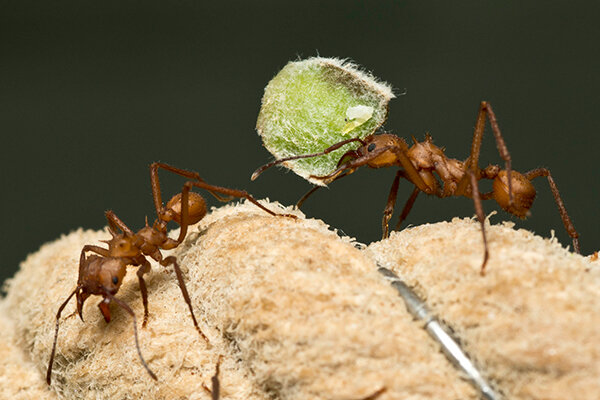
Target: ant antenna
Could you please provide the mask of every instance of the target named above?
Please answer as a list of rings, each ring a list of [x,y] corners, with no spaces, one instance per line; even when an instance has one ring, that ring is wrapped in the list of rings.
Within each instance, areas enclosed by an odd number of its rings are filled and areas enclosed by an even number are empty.
[[[82,289],[82,286],[77,286],[75,289],[67,298],[59,308],[56,317],[56,321],[55,332],[51,354],[46,376],[46,381],[49,386],[51,383],[51,373],[56,350],[57,340],[59,328],[59,322],[61,314],[63,310],[66,306],[70,300],[78,291]]]
[[[344,140],[333,145],[321,152],[311,154],[292,156],[272,161],[260,167],[252,173],[251,180],[254,181],[263,172],[267,169],[275,165],[288,161],[299,159],[315,157],[324,155],[329,153],[349,143],[356,142],[360,142],[362,146],[366,145],[365,141],[357,137],[358,138],[353,138]]]

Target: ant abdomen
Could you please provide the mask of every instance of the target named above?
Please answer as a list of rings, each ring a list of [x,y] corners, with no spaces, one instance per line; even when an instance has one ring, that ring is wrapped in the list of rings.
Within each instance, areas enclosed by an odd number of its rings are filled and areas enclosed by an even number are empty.
[[[187,224],[191,225],[198,222],[206,215],[207,211],[206,203],[204,199],[200,194],[190,191],[188,194],[188,219]],[[172,197],[170,201],[166,205],[166,212],[165,217],[170,217],[169,219],[174,221],[179,224],[181,224],[182,194],[180,193]]]
[[[528,216],[536,195],[536,191],[530,180],[522,174],[513,170],[511,172],[511,182],[513,197],[512,205],[510,204],[509,197],[508,182],[506,170],[501,170],[493,182],[493,190],[494,198],[500,206],[506,211],[520,218],[524,218]]]

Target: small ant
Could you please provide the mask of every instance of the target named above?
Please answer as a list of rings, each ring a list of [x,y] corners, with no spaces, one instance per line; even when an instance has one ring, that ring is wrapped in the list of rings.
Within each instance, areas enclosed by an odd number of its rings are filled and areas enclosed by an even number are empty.
[[[538,177],[546,177],[558,208],[565,230],[572,239],[575,252],[580,253],[578,235],[569,217],[556,185],[548,169],[538,168],[522,174],[511,169],[511,158],[502,136],[494,113],[489,102],[481,101],[469,157],[464,161],[448,158],[444,153],[444,149],[434,145],[431,136],[427,135],[425,141],[419,142],[413,137],[414,145],[409,148],[405,140],[395,135],[387,133],[368,135],[365,139],[353,138],[341,141],[318,153],[288,157],[273,161],[257,169],[250,179],[255,179],[265,170],[275,165],[288,161],[325,155],[349,143],[359,142],[361,146],[354,150],[350,150],[343,154],[337,164],[337,169],[325,176],[309,176],[327,184],[351,174],[358,168],[365,165],[371,168],[399,167],[393,182],[383,214],[382,224],[383,238],[389,237],[388,224],[394,210],[400,177],[408,180],[415,186],[401,213],[396,229],[398,229],[406,218],[420,192],[443,198],[453,196],[464,196],[473,199],[477,216],[481,226],[484,248],[484,257],[481,268],[481,275],[485,275],[485,268],[489,255],[484,223],[485,217],[481,200],[493,199],[507,212],[521,218],[527,217],[537,192],[530,181]],[[490,123],[500,156],[506,162],[504,171],[497,165],[490,165],[483,169],[478,168],[479,155],[485,126],[486,115]],[[479,193],[478,181],[483,179],[493,180],[492,191],[488,193]],[[298,207],[320,187],[316,185],[299,200]]]
[[[106,241],[108,248],[91,245],[84,246],[80,254],[79,271],[77,286],[58,309],[53,345],[46,376],[46,381],[50,386],[52,368],[55,354],[61,313],[72,297],[76,294],[77,304],[77,312],[83,322],[82,314],[84,303],[90,295],[98,295],[104,297],[98,306],[106,322],[110,322],[111,317],[109,305],[112,301],[132,316],[136,348],[142,364],[152,378],[157,381],[156,375],[152,372],[141,354],[138,338],[136,317],[132,309],[124,302],[115,296],[121,286],[128,265],[139,267],[137,272],[144,310],[143,328],[148,322],[148,294],[143,275],[150,271],[151,267],[148,256],[163,266],[173,265],[183,298],[188,306],[194,326],[203,339],[209,341],[198,325],[181,270],[174,256],[164,258],[160,250],[169,250],[177,247],[186,237],[188,226],[199,222],[207,213],[206,201],[200,194],[190,191],[192,187],[205,189],[220,201],[229,201],[235,197],[246,199],[273,216],[278,215],[260,204],[249,194],[245,191],[230,189],[208,184],[195,172],[181,169],[162,163],[154,162],[150,167],[152,193],[157,216],[152,226],[148,225],[147,218],[145,227],[135,233],[110,210],[105,213],[112,239]],[[167,205],[163,205],[158,174],[160,168],[189,179],[183,186],[182,191],[171,198]],[[167,233],[167,224],[172,220],[181,226],[177,239],[170,238]],[[292,214],[282,214],[294,218]],[[87,252],[97,253],[88,256]]]

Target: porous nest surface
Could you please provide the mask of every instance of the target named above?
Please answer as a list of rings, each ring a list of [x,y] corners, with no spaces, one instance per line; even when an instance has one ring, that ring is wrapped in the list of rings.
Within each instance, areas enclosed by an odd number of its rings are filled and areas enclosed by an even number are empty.
[[[490,256],[484,278],[479,275],[484,253],[479,223],[475,220],[455,218],[450,222],[423,225],[392,234],[387,240],[371,244],[366,252],[381,265],[394,271],[424,299],[434,312],[452,328],[469,354],[473,356],[489,378],[501,389],[508,399],[582,399],[597,400],[600,396],[600,280],[600,262],[570,252],[554,239],[545,239],[523,229],[515,230],[511,222],[486,226]]]
[[[107,325],[97,307],[98,297],[89,298],[83,310],[85,322],[74,316],[75,300],[63,311],[51,388],[43,382],[53,339],[56,310],[76,285],[80,248],[111,236],[106,231],[77,231],[46,245],[26,259],[19,272],[8,284],[8,296],[1,301],[1,325],[5,335],[0,352],[0,398],[169,399],[211,399],[209,389],[217,360],[221,357],[221,399],[361,399],[383,387],[387,390],[377,399],[476,399],[476,393],[411,316],[390,284],[377,271],[376,262],[395,271],[419,292],[456,333],[486,374],[508,398],[529,399],[574,398],[590,398],[599,392],[599,334],[592,329],[600,324],[600,269],[598,263],[568,252],[554,241],[542,239],[526,231],[516,231],[506,224],[488,227],[491,256],[486,277],[480,277],[481,238],[477,223],[467,220],[421,226],[393,234],[391,238],[362,249],[349,238],[340,237],[319,220],[307,219],[297,210],[284,209],[276,203],[263,203],[276,212],[293,212],[300,218],[272,217],[251,204],[221,207],[192,228],[183,244],[170,253],[178,258],[199,324],[211,343],[206,343],[195,330],[172,269],[155,265],[147,276],[150,316],[148,326],[141,329],[142,304],[136,275],[131,270],[118,294],[138,315],[141,351],[159,381],[153,381],[140,363],[134,344],[132,321],[127,313],[112,305],[112,321]]]

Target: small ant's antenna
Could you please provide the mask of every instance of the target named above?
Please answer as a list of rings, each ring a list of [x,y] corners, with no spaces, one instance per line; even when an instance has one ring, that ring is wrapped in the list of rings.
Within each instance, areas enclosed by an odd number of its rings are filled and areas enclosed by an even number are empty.
[[[137,326],[137,319],[133,311],[126,303],[122,301],[110,294],[110,293],[106,292],[105,294],[110,300],[115,302],[118,305],[123,308],[126,312],[130,314],[133,320],[134,336],[136,347],[137,352],[140,359],[144,367],[152,378],[156,381],[157,377],[152,371],[147,364],[141,353],[138,337]]]
[[[57,312],[56,318],[56,322],[54,339],[48,367],[46,377],[46,381],[49,386],[51,383],[51,373],[56,350],[57,340],[59,328],[59,322],[61,314],[63,310],[66,306],[70,300],[78,291],[82,289],[82,285],[78,285],[74,290],[67,298],[59,308]]]

